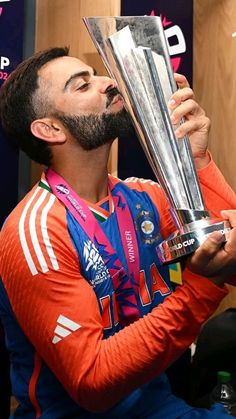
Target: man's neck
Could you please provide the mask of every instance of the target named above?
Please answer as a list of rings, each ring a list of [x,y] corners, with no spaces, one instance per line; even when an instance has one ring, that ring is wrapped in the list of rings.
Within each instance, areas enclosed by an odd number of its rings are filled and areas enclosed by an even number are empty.
[[[108,195],[108,179],[107,164],[110,146],[104,146],[92,151],[76,150],[72,150],[71,153],[64,153],[63,155],[59,155],[55,158],[51,167],[61,176],[66,180],[66,181],[81,198],[91,203],[96,203]]]

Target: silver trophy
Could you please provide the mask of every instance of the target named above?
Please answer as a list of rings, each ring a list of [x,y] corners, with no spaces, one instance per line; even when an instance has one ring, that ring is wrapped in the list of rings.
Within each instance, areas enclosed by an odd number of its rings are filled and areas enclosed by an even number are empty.
[[[218,230],[222,232],[226,239],[230,228],[227,222],[220,220],[212,220],[204,204],[192,156],[190,144],[187,136],[180,140],[176,139],[167,105],[171,95],[177,89],[169,56],[168,47],[160,17],[146,16],[134,16],[130,17],[85,17],[84,21],[93,41],[99,52],[110,75],[117,81],[118,87],[125,101],[125,105],[131,117],[142,146],[152,168],[170,203],[170,210],[176,226],[176,231],[158,246],[157,251],[161,262],[165,263],[174,261],[195,251],[211,232]]]

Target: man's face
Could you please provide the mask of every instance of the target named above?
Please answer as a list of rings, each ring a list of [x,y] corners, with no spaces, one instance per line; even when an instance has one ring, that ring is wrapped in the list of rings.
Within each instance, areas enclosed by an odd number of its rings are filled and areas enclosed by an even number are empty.
[[[115,81],[107,77],[100,77],[95,75],[93,69],[74,57],[61,57],[50,62],[43,66],[39,72],[39,86],[44,85],[44,90],[46,85],[50,94],[50,101],[53,105],[53,116],[59,119],[71,134],[79,143],[84,149],[89,150],[109,142],[118,136],[125,135],[131,124],[130,119],[123,105],[123,100],[116,88]]]

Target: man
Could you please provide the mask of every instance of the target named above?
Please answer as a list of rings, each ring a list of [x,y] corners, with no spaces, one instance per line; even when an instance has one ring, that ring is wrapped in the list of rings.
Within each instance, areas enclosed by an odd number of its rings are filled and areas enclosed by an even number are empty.
[[[114,81],[107,77],[97,77],[92,68],[75,58],[69,56],[66,48],[54,48],[37,54],[20,65],[1,89],[1,121],[7,136],[15,141],[33,159],[49,167],[41,180],[16,208],[5,223],[1,236],[1,258],[0,267],[2,279],[0,305],[1,318],[5,328],[7,345],[12,355],[12,374],[13,392],[20,404],[16,414],[17,418],[85,418],[92,417],[109,418],[118,417],[127,418],[228,417],[220,406],[211,411],[194,409],[172,395],[164,370],[177,359],[196,337],[202,324],[214,311],[227,292],[223,284],[235,273],[236,261],[235,253],[236,223],[234,212],[228,209],[236,207],[235,196],[211,160],[207,151],[207,136],[209,121],[194,100],[192,92],[183,76],[176,76],[181,89],[173,95],[171,102],[173,124],[186,115],[186,121],[177,131],[178,138],[191,132],[191,144],[206,201],[216,216],[222,208],[233,227],[227,244],[222,248],[222,234],[214,233],[189,260],[189,268],[196,272],[184,271],[184,284],[171,294],[168,267],[159,265],[156,250],[157,244],[175,229],[165,197],[157,184],[136,179],[124,182],[107,175],[107,161],[112,140],[126,131],[129,120]],[[146,221],[153,227],[149,230],[142,227]]]

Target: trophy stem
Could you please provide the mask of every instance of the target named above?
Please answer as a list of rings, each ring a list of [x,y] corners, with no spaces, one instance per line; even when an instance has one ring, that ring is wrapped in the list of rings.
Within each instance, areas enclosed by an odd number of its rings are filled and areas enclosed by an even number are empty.
[[[152,53],[150,49],[144,49],[144,54],[146,58],[151,77],[158,102],[163,120],[169,134],[169,139],[171,146],[174,157],[175,155],[176,164],[179,169],[181,179],[183,184],[184,192],[186,195],[188,200],[189,208],[194,208],[195,204],[192,198],[191,191],[187,182],[186,177],[184,173],[179,151],[168,112],[165,111],[166,107],[166,103],[161,85],[161,83],[157,72]]]

